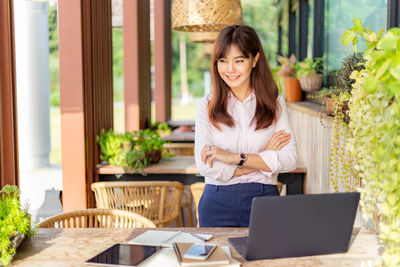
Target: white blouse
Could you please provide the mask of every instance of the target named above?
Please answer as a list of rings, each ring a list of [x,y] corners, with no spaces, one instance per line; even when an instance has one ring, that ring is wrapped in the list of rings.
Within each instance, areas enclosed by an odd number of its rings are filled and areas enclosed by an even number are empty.
[[[287,172],[296,169],[297,153],[295,137],[289,119],[285,102],[282,96],[277,97],[281,108],[277,122],[264,129],[255,131],[255,122],[251,123],[255,113],[256,105],[256,97],[253,91],[242,103],[230,92],[228,98],[228,111],[233,117],[235,124],[232,128],[220,123],[221,130],[219,130],[212,125],[208,116],[208,104],[210,96],[201,99],[197,107],[195,130],[195,159],[197,168],[201,175],[205,177],[206,184],[223,185],[229,185],[239,183],[243,183],[254,182],[266,184],[277,184],[277,175],[282,172]],[[212,169],[209,165],[202,162],[200,152],[205,145],[214,145],[226,151],[237,153],[256,153],[263,159],[265,163],[272,171],[268,172],[259,170],[248,174],[239,176],[233,176],[236,169],[236,164],[227,164],[218,160],[214,160]],[[264,150],[265,146],[275,133],[282,129],[291,134],[291,139],[288,145],[278,151],[268,150]]]

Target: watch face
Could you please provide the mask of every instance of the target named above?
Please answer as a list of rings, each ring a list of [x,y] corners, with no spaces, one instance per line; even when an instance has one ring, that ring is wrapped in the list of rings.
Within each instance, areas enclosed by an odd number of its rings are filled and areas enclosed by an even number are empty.
[[[247,158],[246,154],[242,153],[240,153],[241,160],[242,159],[246,159]]]

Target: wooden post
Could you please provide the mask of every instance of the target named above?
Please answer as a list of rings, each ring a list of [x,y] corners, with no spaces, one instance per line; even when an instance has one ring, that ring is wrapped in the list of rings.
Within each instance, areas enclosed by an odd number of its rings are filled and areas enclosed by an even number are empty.
[[[151,95],[150,50],[150,0],[123,0],[123,35],[124,57],[124,75],[125,97],[125,131],[131,131],[145,128],[148,122],[151,118]]]
[[[59,0],[58,4],[59,20],[59,46],[60,68],[60,95],[61,117],[63,187],[63,207],[64,211],[89,207],[94,207],[94,198],[90,186],[94,179],[94,168],[99,161],[96,137],[102,128],[108,129],[112,127],[112,77],[111,0],[101,1],[79,0]]]
[[[171,84],[172,62],[171,28],[171,0],[154,0],[154,23],[155,27],[154,40],[154,58],[155,70],[154,77],[155,81],[154,96],[156,112],[156,122],[165,122],[171,119]]]
[[[0,45],[1,49],[0,58],[0,141],[0,189],[7,184],[14,185],[19,185],[18,159],[17,126],[16,90],[15,75],[14,31],[13,18],[13,0],[2,0],[0,3]]]

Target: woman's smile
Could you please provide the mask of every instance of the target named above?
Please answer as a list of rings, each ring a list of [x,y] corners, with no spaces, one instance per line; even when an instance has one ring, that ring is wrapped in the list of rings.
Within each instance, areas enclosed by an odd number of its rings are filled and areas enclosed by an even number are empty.
[[[245,55],[233,44],[226,55],[218,60],[218,72],[221,77],[230,88],[234,91],[248,91],[250,88],[250,80],[252,69],[256,62],[258,58],[254,58],[250,55]]]

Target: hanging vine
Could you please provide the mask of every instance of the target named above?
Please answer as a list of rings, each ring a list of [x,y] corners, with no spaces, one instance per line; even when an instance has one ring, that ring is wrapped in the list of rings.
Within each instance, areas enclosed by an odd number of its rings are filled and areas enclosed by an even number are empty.
[[[330,177],[332,188],[334,192],[343,191],[354,191],[359,182],[357,176],[354,176],[352,172],[353,161],[350,152],[347,148],[348,139],[350,138],[350,132],[348,124],[349,122],[348,112],[349,112],[348,102],[350,98],[350,94],[346,91],[333,95],[332,94],[333,102],[333,137],[330,158]]]
[[[384,264],[388,266],[400,266],[400,50],[400,28],[392,28],[383,35],[383,29],[376,33],[363,26],[359,18],[354,23],[354,27],[346,31],[342,38],[343,45],[352,42],[355,52],[359,38],[365,38],[367,48],[363,54],[366,69],[361,71],[354,71],[352,76],[356,81],[350,101],[350,110],[349,115],[351,119],[349,126],[351,132],[348,148],[355,161],[355,169],[362,180],[361,193],[361,202],[365,216],[375,222],[379,232],[379,237],[385,247],[383,258]]]

